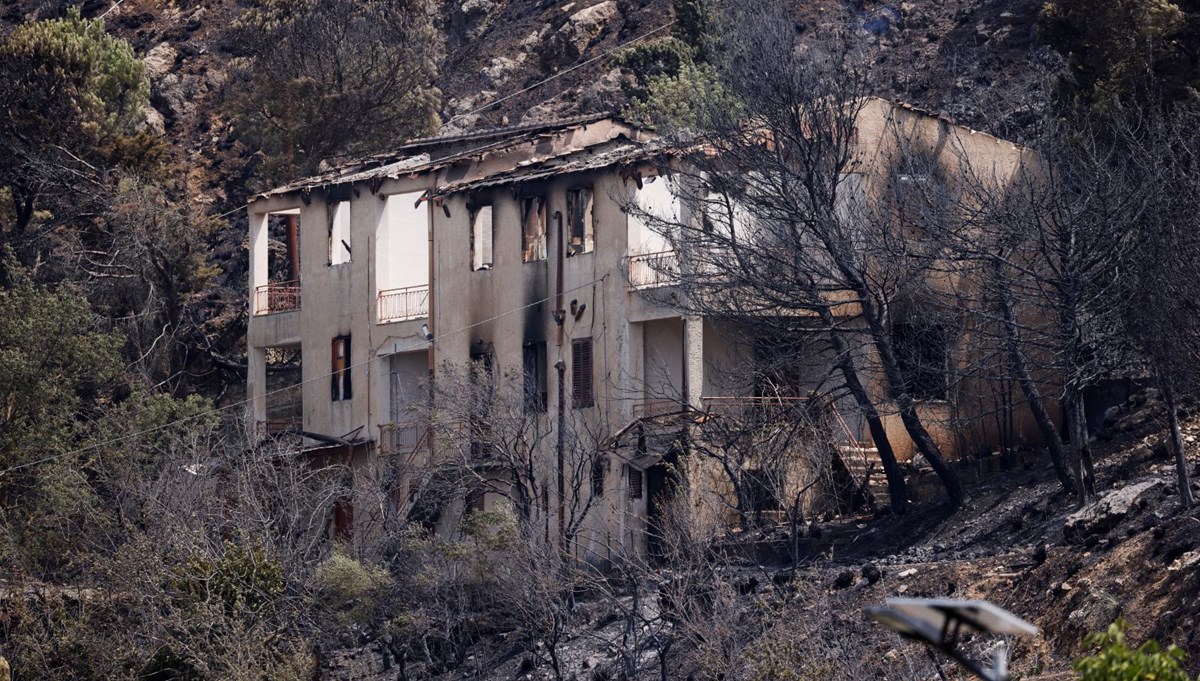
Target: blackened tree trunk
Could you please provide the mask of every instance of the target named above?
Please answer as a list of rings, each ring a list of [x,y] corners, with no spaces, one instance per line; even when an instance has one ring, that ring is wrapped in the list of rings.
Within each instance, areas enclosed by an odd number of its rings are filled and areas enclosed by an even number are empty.
[[[892,448],[880,415],[865,387],[860,380],[847,343],[838,332],[834,331],[831,335],[832,346],[837,357],[837,366],[847,389],[853,398],[867,424],[873,441],[878,452],[888,485],[889,497],[892,510],[898,514],[904,513],[907,507],[907,493],[905,477]]]
[[[1050,417],[1037,385],[1032,376],[1021,343],[1019,326],[1013,310],[1011,298],[1007,285],[1003,280],[1001,262],[993,259],[995,290],[1001,314],[1003,341],[1010,364],[1010,369],[1016,379],[1032,415],[1041,432],[1057,476],[1067,494],[1075,494],[1076,488],[1068,464],[1060,433]]]
[[[1179,422],[1177,401],[1170,376],[1162,372],[1158,372],[1158,381],[1161,388],[1169,426],[1170,436],[1175,462],[1180,498],[1185,508],[1190,508],[1194,503],[1184,446]]]

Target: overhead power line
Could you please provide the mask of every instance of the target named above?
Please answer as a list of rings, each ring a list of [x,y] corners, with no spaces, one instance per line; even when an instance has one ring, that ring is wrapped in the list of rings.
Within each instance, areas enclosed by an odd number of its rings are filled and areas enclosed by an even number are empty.
[[[540,87],[546,83],[589,65],[610,55],[620,49],[660,32],[676,23],[676,21],[672,20],[654,29],[615,46],[595,56],[550,76],[529,86],[515,92],[496,99],[468,112],[454,116],[447,122],[449,123],[460,118],[474,115],[498,104]]]

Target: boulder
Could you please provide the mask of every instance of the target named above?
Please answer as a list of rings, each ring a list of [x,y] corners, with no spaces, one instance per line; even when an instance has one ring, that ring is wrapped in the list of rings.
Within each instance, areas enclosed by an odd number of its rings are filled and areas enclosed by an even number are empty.
[[[493,86],[499,87],[509,81],[517,70],[519,70],[526,60],[526,54],[520,52],[515,59],[503,57],[496,57],[491,60],[490,64],[482,69],[482,74],[487,81]]]
[[[457,6],[452,18],[452,27],[454,32],[459,40],[474,40],[479,38],[487,29],[496,15],[505,3],[494,0],[466,0]]]
[[[162,114],[156,109],[151,106],[147,105],[144,107],[145,125],[148,130],[154,134],[159,135],[165,134],[165,120]]]
[[[550,63],[560,65],[573,62],[579,59],[587,49],[601,36],[608,24],[618,16],[619,12],[615,0],[607,0],[571,14],[564,23],[550,38]]]
[[[1132,484],[1109,492],[1096,501],[1086,506],[1067,517],[1063,531],[1064,537],[1068,542],[1083,543],[1089,536],[1103,534],[1114,528],[1133,511],[1144,506],[1150,496],[1165,484],[1163,479],[1156,478]]]
[[[143,62],[146,75],[151,82],[156,82],[168,74],[173,69],[178,56],[177,50],[168,43],[164,42],[155,46],[145,55]]]

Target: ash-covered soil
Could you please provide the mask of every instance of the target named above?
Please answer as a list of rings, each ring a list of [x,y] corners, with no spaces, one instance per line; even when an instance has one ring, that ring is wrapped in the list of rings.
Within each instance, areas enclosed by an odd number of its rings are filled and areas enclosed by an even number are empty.
[[[934,663],[917,644],[904,642],[866,619],[863,609],[893,596],[980,599],[992,601],[1039,626],[1040,637],[1010,641],[1011,669],[1025,679],[1074,679],[1070,662],[1086,652],[1082,639],[1120,617],[1128,621],[1128,636],[1134,644],[1151,637],[1176,644],[1188,652],[1187,667],[1192,675],[1200,670],[1200,509],[1183,510],[1175,486],[1174,470],[1156,417],[1162,409],[1152,397],[1135,408],[1128,407],[1109,425],[1115,436],[1093,443],[1097,457],[1098,499],[1082,509],[1060,489],[1047,460],[992,475],[971,486],[969,507],[955,511],[936,501],[916,505],[904,516],[837,518],[819,525],[810,551],[799,566],[739,562],[718,568],[745,612],[760,609],[802,634],[809,645],[838,661],[809,668],[801,678],[937,679]],[[629,607],[629,598],[580,599],[578,621],[558,648],[566,679],[617,678],[625,628],[619,613]],[[520,642],[522,633],[514,631],[476,644],[462,665],[438,678],[507,679],[555,678]],[[334,655],[325,672],[332,678],[399,678],[395,666],[384,671],[379,645],[369,644]],[[648,645],[639,653],[641,678],[661,678],[656,651]],[[979,659],[989,660],[999,641],[977,636],[964,644]],[[694,676],[677,645],[667,664],[670,679]],[[674,578],[669,569],[649,576],[646,592]],[[1188,445],[1200,439],[1200,417],[1184,425]],[[938,666],[948,678],[965,678],[944,658]],[[1189,465],[1200,474],[1200,457],[1193,453]],[[647,609],[663,605],[648,598]]]

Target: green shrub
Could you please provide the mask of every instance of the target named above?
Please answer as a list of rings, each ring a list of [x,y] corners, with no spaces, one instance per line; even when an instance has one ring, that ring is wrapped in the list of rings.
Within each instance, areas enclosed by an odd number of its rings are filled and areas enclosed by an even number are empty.
[[[383,598],[392,582],[388,572],[382,568],[365,565],[347,555],[339,549],[318,567],[314,575],[315,589],[323,604],[333,612],[340,624],[363,623],[371,621],[381,608]]]
[[[245,610],[256,612],[283,596],[284,586],[282,568],[277,560],[270,558],[262,548],[243,548],[232,543],[226,543],[224,554],[215,559],[204,555],[194,555],[182,566],[175,570],[174,585],[187,601],[194,603],[221,603],[229,615]]]
[[[1126,622],[1118,618],[1106,631],[1093,634],[1085,639],[1085,645],[1099,649],[1092,655],[1074,662],[1075,671],[1079,672],[1081,681],[1190,681],[1188,674],[1180,667],[1186,653],[1172,644],[1163,650],[1156,641],[1150,640],[1135,648],[1130,648],[1125,639]]]

